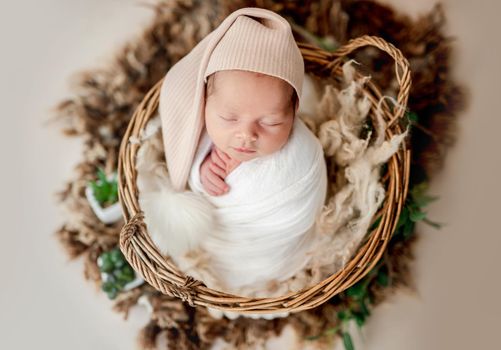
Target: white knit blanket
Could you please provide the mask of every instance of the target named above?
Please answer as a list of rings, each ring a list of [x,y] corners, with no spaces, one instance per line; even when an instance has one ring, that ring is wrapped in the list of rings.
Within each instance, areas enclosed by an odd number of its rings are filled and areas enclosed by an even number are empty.
[[[231,190],[223,196],[211,196],[206,193],[200,181],[200,166],[213,145],[206,132],[202,136],[189,177],[189,185],[193,191],[206,197],[214,206],[217,228],[203,240],[202,247],[211,255],[213,267],[219,277],[224,289],[231,292],[248,295],[253,291],[263,290],[269,281],[281,281],[289,278],[305,266],[309,259],[306,253],[311,242],[311,234],[316,218],[320,212],[325,201],[327,185],[327,172],[322,147],[318,139],[305,125],[301,119],[296,117],[290,137],[282,149],[270,155],[253,159],[242,163],[227,176],[225,180]]]

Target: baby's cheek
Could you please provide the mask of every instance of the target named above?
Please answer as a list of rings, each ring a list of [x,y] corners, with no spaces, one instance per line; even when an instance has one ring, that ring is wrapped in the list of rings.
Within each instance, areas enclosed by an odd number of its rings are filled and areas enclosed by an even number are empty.
[[[276,132],[268,134],[267,136],[267,140],[266,144],[267,154],[273,153],[279,150],[286,144],[288,140],[290,135],[290,131],[287,129],[283,129]]]
[[[206,121],[206,128],[209,136],[211,140],[218,148],[223,149],[227,146],[231,134],[227,127],[223,125],[208,118]]]

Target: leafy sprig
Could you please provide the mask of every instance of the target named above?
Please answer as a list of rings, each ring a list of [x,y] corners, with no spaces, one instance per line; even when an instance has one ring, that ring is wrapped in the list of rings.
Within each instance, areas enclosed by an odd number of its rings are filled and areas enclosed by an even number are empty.
[[[430,196],[425,193],[428,189],[428,184],[424,182],[412,187],[410,191],[404,207],[402,208],[396,228],[395,232],[392,239],[398,239],[401,237],[404,239],[408,239],[415,231],[414,229],[417,222],[421,221],[439,230],[444,224],[434,222],[429,219],[424,209],[428,204],[438,199],[438,196]]]
[[[119,248],[117,247],[109,251],[102,253],[98,258],[97,263],[100,269],[103,282],[102,285],[102,290],[107,293],[109,299],[114,299],[117,295],[120,292],[124,289],[125,285],[131,282],[135,279],[135,273],[131,266],[129,265]]]
[[[330,52],[334,52],[340,45],[333,36],[324,36],[322,37],[315,35],[307,30],[303,27],[297,24],[292,20],[289,20],[290,23],[293,30],[301,35],[306,41],[319,47],[325,50]]]
[[[97,172],[97,181],[93,180],[89,183],[92,189],[94,196],[101,206],[105,207],[114,203],[118,202],[118,186],[117,181],[114,175],[112,179],[108,179],[103,169],[99,168]]]

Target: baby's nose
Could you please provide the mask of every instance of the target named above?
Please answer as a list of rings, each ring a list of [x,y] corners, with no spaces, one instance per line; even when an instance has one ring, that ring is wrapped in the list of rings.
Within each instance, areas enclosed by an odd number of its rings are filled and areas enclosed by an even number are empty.
[[[254,135],[249,134],[245,133],[241,133],[237,136],[241,139],[243,139],[253,141],[257,140],[257,137]]]
[[[257,133],[251,128],[246,128],[248,129],[243,129],[238,132],[237,134],[237,138],[247,141],[251,141],[252,142],[257,140]]]

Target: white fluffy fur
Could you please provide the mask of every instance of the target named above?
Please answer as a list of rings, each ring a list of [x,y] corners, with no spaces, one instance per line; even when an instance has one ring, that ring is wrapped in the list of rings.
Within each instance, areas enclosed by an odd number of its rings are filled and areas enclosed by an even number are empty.
[[[152,192],[141,195],[140,204],[141,208],[149,214],[144,219],[151,237],[153,241],[162,253],[171,256],[179,256],[197,247],[205,235],[209,233],[213,224],[213,218],[211,204],[206,201],[203,197],[192,192],[176,192],[165,185],[157,192]]]
[[[145,220],[150,236],[161,253],[170,256],[179,256],[198,247],[203,237],[213,230],[215,224],[212,204],[203,197],[190,191],[182,192],[175,192],[167,180],[167,171],[165,163],[158,157],[159,151],[163,146],[160,139],[152,137],[156,131],[146,128],[140,141],[143,144],[138,153],[137,160],[138,177],[137,181],[139,192],[139,203],[145,214]],[[153,124],[158,130],[159,124],[154,122]],[[148,138],[150,142],[143,142]]]

